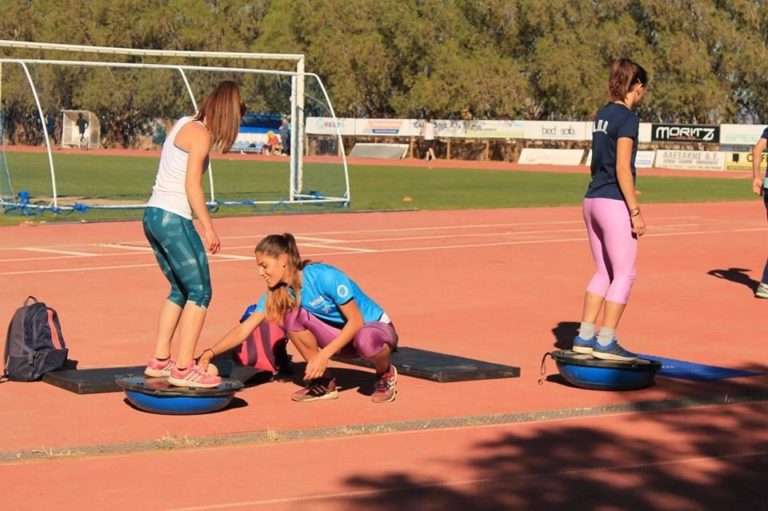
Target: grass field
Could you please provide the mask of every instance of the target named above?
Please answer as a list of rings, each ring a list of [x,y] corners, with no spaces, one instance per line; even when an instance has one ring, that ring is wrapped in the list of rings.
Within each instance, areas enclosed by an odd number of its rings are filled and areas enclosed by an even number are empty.
[[[350,167],[351,211],[413,209],[449,209],[570,206],[580,204],[589,178],[588,174],[472,169],[437,169],[357,165]],[[151,190],[158,162],[156,157],[55,154],[58,196],[98,197],[113,200],[145,201]],[[214,163],[216,195],[218,199],[287,199],[288,163],[246,160],[218,160]],[[741,180],[695,177],[665,177],[643,176],[641,169],[638,184],[644,202],[669,203],[744,200],[753,198],[747,185]],[[9,152],[7,156],[14,191],[26,190],[34,197],[50,197],[51,185],[46,155],[41,153]],[[83,221],[133,219],[141,217],[140,210],[94,210],[61,214],[46,213],[28,217],[13,209],[0,216],[0,225],[12,225],[27,221]],[[305,163],[305,190],[318,189],[341,194],[344,186],[338,165]],[[265,213],[340,210],[333,206],[278,207],[261,205],[255,206],[221,207],[214,216],[246,215]]]

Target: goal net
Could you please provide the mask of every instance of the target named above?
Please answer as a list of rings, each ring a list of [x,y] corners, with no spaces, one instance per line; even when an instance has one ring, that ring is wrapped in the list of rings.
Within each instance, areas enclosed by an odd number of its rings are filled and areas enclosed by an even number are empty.
[[[151,192],[159,160],[159,150],[167,134],[178,118],[195,113],[197,106],[221,80],[234,80],[239,84],[247,110],[237,140],[229,152],[221,156],[213,153],[204,183],[210,205],[250,209],[301,208],[348,205],[350,198],[348,172],[340,136],[319,148],[307,143],[304,126],[308,117],[335,117],[324,84],[313,73],[219,65],[197,65],[79,60],[0,58],[0,200],[6,211],[17,209],[63,211],[144,207]]]

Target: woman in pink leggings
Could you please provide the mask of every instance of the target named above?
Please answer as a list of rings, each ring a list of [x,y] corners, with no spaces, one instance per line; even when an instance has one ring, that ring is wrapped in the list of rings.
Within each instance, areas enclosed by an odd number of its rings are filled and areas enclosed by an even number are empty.
[[[582,319],[578,334],[574,340],[573,351],[592,355],[599,359],[629,361],[635,359],[637,355],[621,347],[614,334],[626,306],[636,274],[637,240],[647,229],[635,193],[636,168],[635,161],[638,140],[639,120],[633,109],[642,100],[648,80],[647,73],[642,67],[628,59],[618,59],[613,63],[608,84],[610,101],[596,113],[592,133],[592,146],[591,179],[583,205],[583,213],[596,270],[586,289]],[[598,336],[595,331],[595,322],[603,310],[603,323]]]

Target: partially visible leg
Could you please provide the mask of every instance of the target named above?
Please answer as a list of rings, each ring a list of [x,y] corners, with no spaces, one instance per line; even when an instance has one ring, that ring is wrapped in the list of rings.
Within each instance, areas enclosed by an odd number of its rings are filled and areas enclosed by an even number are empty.
[[[631,230],[631,219],[623,201],[605,199],[595,203],[594,216],[602,230],[607,264],[611,268],[612,276],[611,283],[605,295],[603,324],[594,347],[593,355],[598,358],[613,360],[633,360],[637,355],[622,348],[616,340],[615,332],[625,310],[636,275],[637,239]]]
[[[305,361],[309,361],[318,351],[320,347],[329,344],[341,331],[324,323],[300,307],[287,313],[284,318],[283,325],[288,337]],[[326,370],[326,375],[308,381],[305,388],[295,392],[291,396],[292,400],[299,402],[306,402],[318,400],[333,399],[339,397],[334,378],[329,377]]]
[[[172,301],[166,300],[162,306],[158,325],[158,329],[155,353],[156,359],[165,359],[170,357],[170,346],[182,312],[182,308]]]
[[[578,335],[574,338],[573,351],[587,354],[592,353],[595,337],[595,325],[603,306],[605,294],[610,284],[611,274],[605,258],[605,249],[603,245],[602,234],[596,221],[593,217],[595,199],[585,199],[583,203],[583,217],[587,231],[590,248],[595,266],[595,272],[587,286],[584,297],[582,315]]]
[[[174,273],[187,293],[187,299],[180,317],[179,326],[179,350],[177,365],[182,368],[187,368],[193,365],[196,346],[205,321],[207,310],[212,294],[209,269],[205,249],[191,221],[185,219],[170,250],[172,254],[172,265]]]
[[[765,264],[760,284],[759,283],[756,292],[756,296],[763,298],[768,298],[768,259]],[[763,189],[763,199],[766,210],[766,215],[768,219],[768,190]]]
[[[175,365],[170,357],[171,353],[170,348],[178,324],[182,309],[182,305],[187,300],[171,267],[171,256],[165,249],[161,241],[165,235],[164,229],[167,222],[165,212],[156,208],[147,208],[144,213],[143,224],[145,235],[154,253],[159,266],[171,287],[170,294],[161,308],[158,324],[154,357],[150,359],[145,370],[146,375],[152,377],[167,377]]]
[[[305,361],[309,361],[318,350],[318,344],[314,335],[309,330],[305,330],[301,331],[288,331],[287,334],[289,339],[299,352],[299,353]]]
[[[168,279],[176,285],[168,301],[176,303],[181,309],[176,326],[179,332],[179,348],[175,367],[171,369],[168,381],[173,385],[205,388],[219,386],[222,378],[202,371],[194,364],[195,349],[205,320],[207,310],[212,294],[206,252],[191,220],[166,212],[162,212],[156,236],[166,256],[172,277]],[[163,331],[169,333],[173,319],[169,312],[167,318],[161,318]]]
[[[392,324],[379,322],[372,322],[364,325],[356,334],[353,343],[356,351],[364,358],[371,361],[376,369],[376,380],[372,400],[377,403],[391,402],[395,399],[397,391],[396,386],[397,370],[390,362],[391,353],[397,347],[398,336]]]
[[[194,356],[197,342],[199,338],[206,317],[207,309],[188,300],[181,313],[179,324],[179,350],[176,362],[180,368],[188,368],[194,364]]]

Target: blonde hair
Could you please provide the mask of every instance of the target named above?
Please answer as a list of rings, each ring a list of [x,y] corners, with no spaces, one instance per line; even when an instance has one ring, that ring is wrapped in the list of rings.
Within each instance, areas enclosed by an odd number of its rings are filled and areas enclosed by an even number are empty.
[[[294,236],[289,233],[268,235],[259,242],[255,249],[255,254],[262,254],[276,258],[283,254],[287,255],[289,278],[288,284],[281,283],[269,289],[265,309],[265,315],[269,321],[279,323],[287,312],[297,307],[301,302],[301,282],[299,272],[312,261],[301,259]],[[289,293],[288,288],[293,289],[293,296]]]
[[[625,58],[619,58],[613,62],[608,82],[608,94],[611,101],[624,101],[628,93],[638,84],[646,86],[648,82],[647,72],[643,67],[629,59]]]
[[[234,81],[222,81],[206,98],[193,119],[204,122],[211,136],[211,145],[212,149],[226,153],[232,146],[237,137],[242,117],[246,111],[242,101],[239,87]]]

